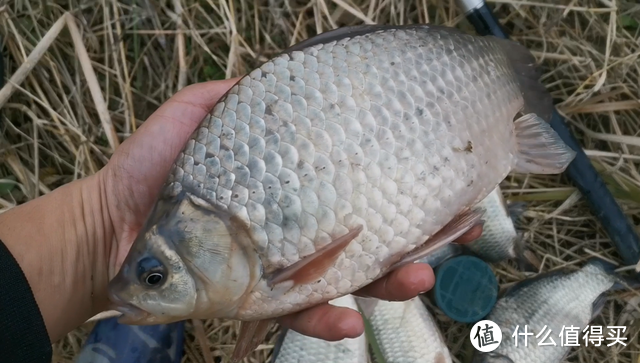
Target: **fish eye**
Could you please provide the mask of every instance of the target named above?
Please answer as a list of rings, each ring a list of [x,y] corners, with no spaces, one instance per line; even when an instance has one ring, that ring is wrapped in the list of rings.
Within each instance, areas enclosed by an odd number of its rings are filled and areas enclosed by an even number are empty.
[[[153,257],[144,257],[139,261],[138,266],[138,277],[141,283],[143,283],[149,286],[156,286],[160,284],[164,281],[166,271],[164,265],[157,259]]]
[[[160,283],[163,279],[164,277],[161,273],[153,272],[146,276],[145,282],[149,285],[156,285]]]

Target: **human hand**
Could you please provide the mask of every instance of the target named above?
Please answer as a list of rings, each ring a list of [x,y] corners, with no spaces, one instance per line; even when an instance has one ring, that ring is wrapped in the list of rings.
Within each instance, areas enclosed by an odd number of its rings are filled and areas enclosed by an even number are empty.
[[[106,167],[99,172],[106,203],[105,208],[113,230],[113,236],[109,250],[108,273],[110,280],[117,273],[143,224],[159,193],[175,159],[193,132],[225,92],[237,82],[237,78],[227,80],[202,83],[186,87],[168,100],[129,138],[117,149]],[[364,327],[360,314],[350,309],[333,306],[326,303],[303,311],[280,318],[279,323],[303,334],[327,340],[337,340],[362,334]],[[354,294],[362,296],[368,296],[386,300],[407,300],[432,288],[435,279],[431,267],[425,264],[410,264],[402,267]],[[457,243],[470,242],[480,236],[483,227],[477,226],[458,239]]]

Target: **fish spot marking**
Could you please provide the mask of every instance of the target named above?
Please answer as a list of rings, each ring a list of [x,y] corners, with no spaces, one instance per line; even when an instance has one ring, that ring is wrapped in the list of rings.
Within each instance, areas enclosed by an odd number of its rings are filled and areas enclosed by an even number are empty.
[[[471,140],[468,140],[466,145],[464,148],[452,147],[453,150],[457,152],[473,153],[473,144]]]
[[[434,363],[446,363],[446,360],[444,354],[442,352],[438,352],[436,356],[435,355],[435,359]]]

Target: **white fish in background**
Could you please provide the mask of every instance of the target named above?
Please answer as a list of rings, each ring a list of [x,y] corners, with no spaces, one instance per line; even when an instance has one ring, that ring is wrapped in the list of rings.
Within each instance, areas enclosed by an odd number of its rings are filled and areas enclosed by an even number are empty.
[[[131,324],[158,324],[190,318],[226,318],[244,321],[233,358],[237,361],[261,343],[273,319],[349,294],[373,282],[399,266],[417,261],[451,242],[480,222],[483,213],[473,208],[511,172],[551,174],[562,173],[575,155],[546,122],[553,108],[550,95],[540,83],[533,56],[526,48],[510,40],[469,35],[455,29],[433,25],[367,26],[341,28],[318,35],[291,48],[249,73],[227,92],[198,127],[177,158],[165,186],[109,290],[115,308],[124,313],[119,321]]]
[[[615,266],[605,261],[595,258],[590,260],[579,270],[572,272],[558,270],[540,274],[532,278],[520,281],[510,288],[498,301],[486,319],[494,322],[501,328],[503,339],[499,347],[490,353],[476,353],[473,363],[558,363],[564,360],[572,347],[561,343],[559,335],[564,327],[576,326],[579,330],[579,343],[584,347],[583,331],[592,319],[599,315],[607,299],[606,293],[623,287],[621,278],[614,273]],[[524,336],[519,335],[517,347],[512,336],[518,326],[518,333],[524,333],[525,326],[532,335],[527,336],[527,345],[525,346]],[[603,344],[608,344],[606,327],[603,327]],[[628,279],[632,286],[638,287],[637,282]],[[543,344],[551,343],[552,338],[556,346]],[[535,337],[542,332],[541,336]]]
[[[444,338],[434,318],[422,301],[419,295],[411,300],[399,302],[374,299],[365,299],[356,297],[356,301],[360,305],[372,327],[373,335],[370,340],[374,340],[379,349],[383,360],[388,363],[452,363],[452,358]]]
[[[483,230],[481,237],[466,245],[472,251],[481,258],[488,262],[498,262],[514,258],[521,259],[525,249],[522,233],[516,230],[514,221],[518,216],[515,208],[508,206],[501,191],[500,187],[496,187],[491,193],[477,205],[485,210],[483,217],[484,221]],[[515,204],[518,208],[521,204]]]

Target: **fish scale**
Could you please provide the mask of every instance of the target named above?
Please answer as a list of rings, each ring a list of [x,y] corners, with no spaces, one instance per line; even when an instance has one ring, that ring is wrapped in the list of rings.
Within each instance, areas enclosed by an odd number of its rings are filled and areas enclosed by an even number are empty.
[[[419,296],[406,301],[388,301],[380,300],[372,302],[357,298],[357,302],[362,305],[363,310],[368,309],[368,318],[372,331],[369,337],[379,349],[381,362],[398,363],[452,363],[452,358],[444,337],[435,318],[424,304]]]
[[[321,284],[311,287],[317,300],[348,292],[352,284],[361,285],[376,278],[389,258],[409,251],[453,217],[462,207],[472,204],[475,195],[483,194],[508,172],[513,158],[486,160],[484,167],[495,171],[494,179],[479,180],[478,170],[490,145],[494,152],[509,154],[511,145],[503,143],[510,128],[490,133],[481,130],[492,117],[507,121],[523,103],[517,95],[515,82],[491,82],[481,59],[462,61],[457,52],[477,51],[491,44],[479,39],[468,45],[462,36],[443,41],[437,31],[418,37],[415,30],[397,30],[333,42],[278,56],[240,80],[219,102],[177,159],[166,189],[174,196],[184,189],[211,204],[220,203],[246,220],[254,234],[254,242],[267,271],[287,266],[312,253],[358,224],[364,224],[363,234],[355,240],[363,247],[355,251],[346,250],[342,258],[355,262],[356,271],[348,282],[338,270],[330,270],[325,277],[337,290],[328,290]],[[278,311],[277,302],[255,291],[252,299]],[[467,78],[474,73],[487,92],[468,92],[474,87]],[[483,55],[507,71],[504,57],[494,53]],[[468,140],[474,140],[476,153],[456,153],[453,148],[464,149]],[[293,288],[288,299],[294,306],[301,299],[300,288]],[[416,51],[400,55],[396,50],[417,43]],[[466,105],[458,110],[449,106],[454,103]],[[464,117],[475,121],[460,124]],[[479,106],[490,102],[494,108]]]

